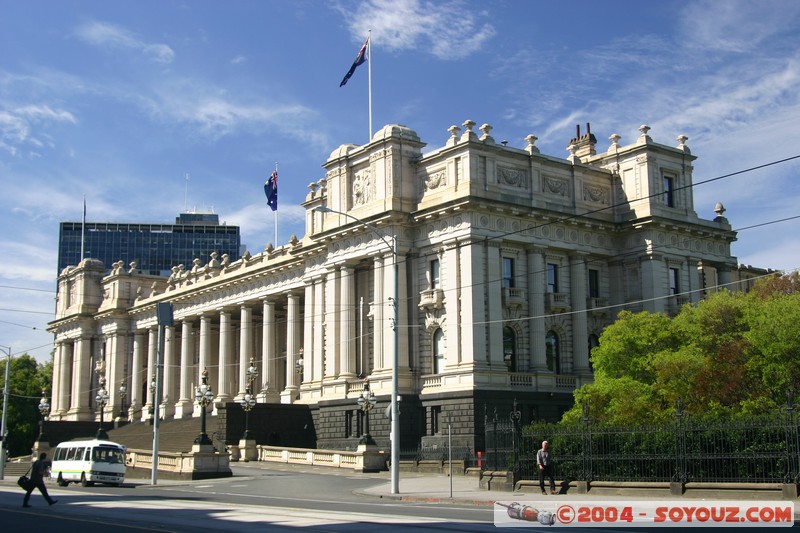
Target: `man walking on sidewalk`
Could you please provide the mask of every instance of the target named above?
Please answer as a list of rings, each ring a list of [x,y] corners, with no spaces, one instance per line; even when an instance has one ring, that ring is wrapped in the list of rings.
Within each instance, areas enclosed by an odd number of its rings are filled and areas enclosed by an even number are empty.
[[[52,499],[49,495],[43,479],[47,475],[48,466],[46,460],[47,454],[43,452],[40,455],[38,460],[33,463],[31,471],[30,482],[30,486],[25,495],[23,502],[23,507],[31,507],[28,502],[34,489],[38,488],[40,492],[49,504],[50,505],[57,503],[57,500]]]
[[[537,453],[537,461],[539,473],[539,483],[542,494],[547,494],[545,487],[545,477],[547,476],[549,479],[551,494],[556,494],[554,475],[554,471],[551,454],[549,450],[549,444],[546,440],[542,442],[542,448]]]

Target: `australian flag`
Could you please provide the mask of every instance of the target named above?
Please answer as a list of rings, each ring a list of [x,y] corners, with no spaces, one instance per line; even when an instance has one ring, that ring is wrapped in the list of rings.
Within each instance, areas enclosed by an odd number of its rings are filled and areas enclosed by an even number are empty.
[[[267,198],[267,202],[268,206],[273,210],[271,211],[276,211],[278,206],[278,174],[276,169],[267,181],[264,186],[264,190]]]
[[[340,87],[344,86],[353,74],[358,66],[362,64],[367,61],[368,57],[369,41],[369,36],[360,49],[356,58],[349,70],[344,77],[340,84]]]

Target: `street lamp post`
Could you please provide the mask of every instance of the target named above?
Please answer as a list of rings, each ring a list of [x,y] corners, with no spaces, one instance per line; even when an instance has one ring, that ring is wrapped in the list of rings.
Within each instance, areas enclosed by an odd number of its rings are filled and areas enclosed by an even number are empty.
[[[213,445],[206,432],[206,412],[207,406],[211,404],[214,398],[211,386],[208,383],[208,372],[205,368],[202,373],[202,384],[196,389],[195,398],[196,401],[200,407],[201,423],[201,432],[195,440],[193,444],[204,445]]]
[[[108,402],[109,396],[105,388],[105,378],[100,375],[99,382],[100,388],[96,396],[97,406],[100,412],[100,425],[96,437],[98,439],[108,440],[108,436],[104,429],[104,409]]]
[[[359,406],[364,413],[365,425],[365,432],[362,438],[359,442],[359,444],[370,445],[376,445],[370,434],[370,429],[369,414],[376,404],[376,399],[369,387],[369,383],[365,381],[364,389],[358,399],[357,402]]]
[[[124,419],[126,418],[125,407],[125,401],[127,393],[126,385],[124,383],[119,386],[120,404],[120,418]]]
[[[390,243],[385,234],[372,225],[350,214],[334,210],[322,205],[313,209],[321,213],[335,213],[354,220],[373,232],[390,248],[393,258],[394,290],[393,305],[393,322],[392,326],[394,338],[390,408],[390,444],[391,494],[399,494],[399,449],[400,445],[399,400],[399,332],[398,328],[399,320],[399,264],[398,243],[397,236],[393,234]]]
[[[150,424],[153,424],[154,420],[155,406],[155,402],[156,382],[154,377],[149,385],[149,389],[151,396],[151,401],[149,409],[149,415],[150,415],[148,420]]]
[[[250,365],[246,371],[247,379],[246,392],[239,402],[245,412],[245,430],[241,440],[250,440],[249,429],[249,413],[256,403],[255,395],[253,393],[253,384],[258,375],[258,371],[254,363],[254,359],[250,358]]]
[[[46,391],[44,388],[42,391],[42,397],[39,403],[38,408],[41,415],[40,426],[40,433],[36,441],[43,442],[47,441],[44,431],[44,424],[48,415],[50,411],[50,404],[46,395]]]

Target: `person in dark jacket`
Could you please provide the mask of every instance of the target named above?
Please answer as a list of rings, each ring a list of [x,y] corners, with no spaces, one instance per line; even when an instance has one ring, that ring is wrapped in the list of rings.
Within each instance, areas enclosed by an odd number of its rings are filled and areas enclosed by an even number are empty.
[[[50,506],[58,502],[49,496],[44,480],[48,470],[48,465],[46,460],[47,454],[43,452],[40,455],[38,460],[34,462],[31,469],[30,481],[30,487],[25,494],[23,502],[23,507],[32,507],[29,503],[30,496],[34,489],[38,488],[40,492],[49,504]]]

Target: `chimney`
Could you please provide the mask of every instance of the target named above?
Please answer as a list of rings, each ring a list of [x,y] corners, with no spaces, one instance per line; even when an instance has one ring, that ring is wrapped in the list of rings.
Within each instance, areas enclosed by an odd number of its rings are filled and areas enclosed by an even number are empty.
[[[575,147],[574,155],[583,160],[596,154],[595,146],[597,141],[595,137],[591,132],[590,127],[590,123],[586,122],[586,133],[582,135],[580,125],[576,125],[576,137],[570,140],[569,145]]]

